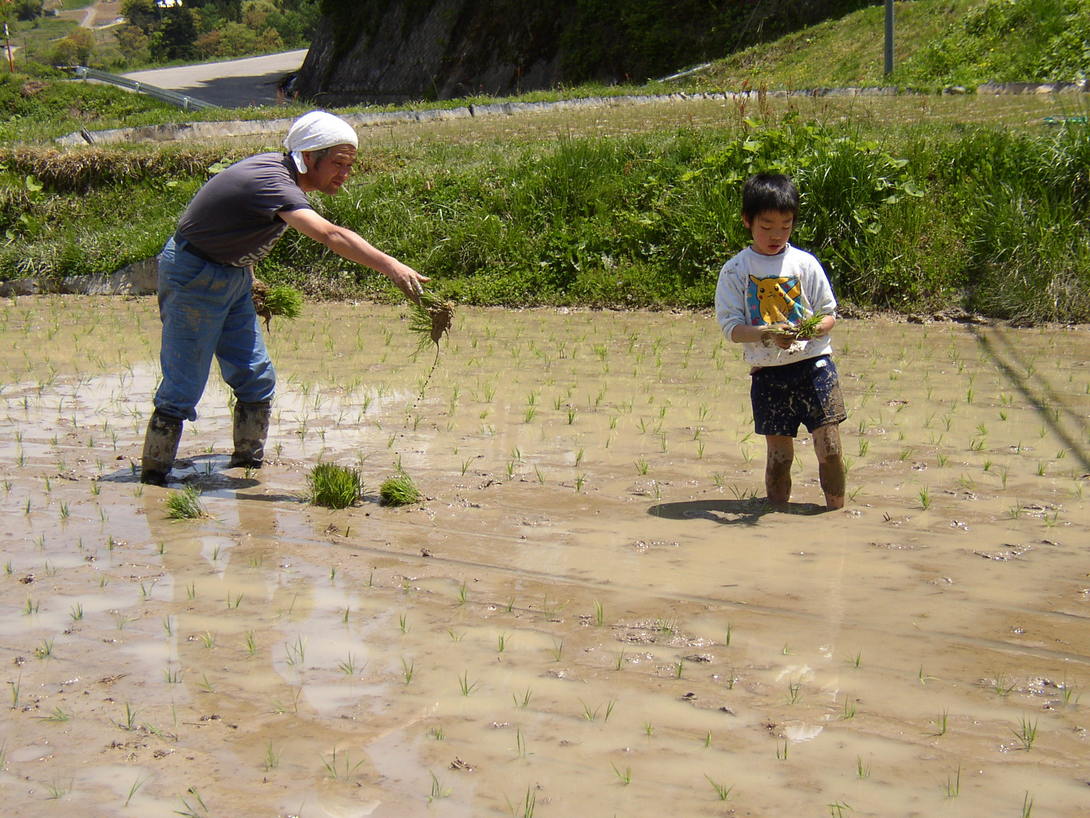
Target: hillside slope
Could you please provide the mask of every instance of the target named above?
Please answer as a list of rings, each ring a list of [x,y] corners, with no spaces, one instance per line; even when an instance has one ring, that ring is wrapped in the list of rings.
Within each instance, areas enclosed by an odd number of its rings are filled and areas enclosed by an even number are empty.
[[[1090,36],[1090,0],[914,0],[895,3],[895,69],[892,75],[884,75],[885,9],[879,6],[864,8],[786,35],[774,41],[754,45],[721,59],[687,81],[702,91],[759,87],[782,89],[892,85],[932,89],[960,84],[970,88],[986,82],[1076,82],[1085,78],[1085,56]]]

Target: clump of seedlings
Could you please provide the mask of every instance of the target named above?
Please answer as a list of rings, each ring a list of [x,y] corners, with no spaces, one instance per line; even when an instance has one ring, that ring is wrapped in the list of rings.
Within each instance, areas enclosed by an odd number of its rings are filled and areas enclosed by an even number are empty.
[[[271,319],[275,316],[283,316],[292,320],[301,314],[303,299],[302,293],[292,287],[280,285],[270,287],[255,277],[252,287],[252,296],[256,313],[265,320],[266,329],[270,329]]]
[[[349,507],[359,500],[363,493],[363,483],[359,470],[331,463],[319,463],[311,469],[307,476],[309,490],[307,498],[312,504],[334,509],[341,509]]]
[[[420,502],[423,496],[409,475],[403,471],[399,472],[382,483],[380,490],[381,504],[392,506],[400,506],[409,505]]]
[[[173,493],[165,499],[165,503],[167,510],[167,514],[170,519],[193,519],[208,516],[200,501],[200,489],[194,485],[189,485],[181,490]]]

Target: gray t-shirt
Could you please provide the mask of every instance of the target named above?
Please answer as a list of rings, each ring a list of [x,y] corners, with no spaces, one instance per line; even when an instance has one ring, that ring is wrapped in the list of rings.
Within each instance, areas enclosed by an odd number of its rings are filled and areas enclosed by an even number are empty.
[[[253,266],[267,255],[288,226],[277,214],[286,211],[312,208],[298,184],[296,171],[287,155],[267,152],[241,160],[215,175],[201,187],[180,218],[176,235],[190,243],[202,255],[222,264],[241,267]]]

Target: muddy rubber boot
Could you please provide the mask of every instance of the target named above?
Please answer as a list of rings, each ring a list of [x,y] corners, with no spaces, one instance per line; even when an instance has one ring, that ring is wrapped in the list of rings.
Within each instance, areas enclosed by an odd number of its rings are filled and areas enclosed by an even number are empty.
[[[163,414],[156,410],[152,415],[147,428],[143,451],[140,480],[145,484],[165,486],[176,456],[183,427],[183,419]]]
[[[237,401],[234,410],[234,424],[233,428],[234,450],[228,467],[259,468],[263,465],[264,450],[271,414],[271,406],[270,402],[248,403]]]

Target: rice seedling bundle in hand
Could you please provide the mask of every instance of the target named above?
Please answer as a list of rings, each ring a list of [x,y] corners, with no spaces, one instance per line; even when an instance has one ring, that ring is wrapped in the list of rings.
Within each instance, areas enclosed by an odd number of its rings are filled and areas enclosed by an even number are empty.
[[[783,327],[769,327],[769,331],[779,334],[785,335],[795,340],[811,340],[816,337],[819,325],[826,315],[815,313],[796,324]]]
[[[422,292],[418,302],[412,305],[412,314],[410,324],[410,330],[418,335],[420,349],[425,348],[429,342],[434,343],[438,349],[439,342],[444,334],[448,334],[453,322],[455,304],[451,301],[442,299],[435,295],[427,292]]]
[[[435,358],[424,381],[418,400],[422,397],[438,363],[439,353],[439,342],[443,335],[448,334],[453,322],[455,307],[454,302],[443,299],[431,293],[422,292],[417,302],[412,305],[412,313],[410,319],[410,330],[418,336],[418,349],[423,350],[430,342],[436,346]]]
[[[270,329],[271,317],[278,315],[291,319],[298,317],[301,313],[303,298],[299,291],[289,286],[279,285],[271,287],[254,277],[252,288],[252,294],[255,310],[265,321],[266,329]]]
[[[386,480],[380,487],[380,497],[383,505],[398,506],[409,505],[419,502],[423,496],[411,478],[405,472],[401,471],[394,476]]]
[[[312,504],[334,509],[343,509],[352,505],[363,495],[363,486],[362,479],[358,470],[330,463],[319,463],[311,469],[307,477],[309,489],[308,499]]]

